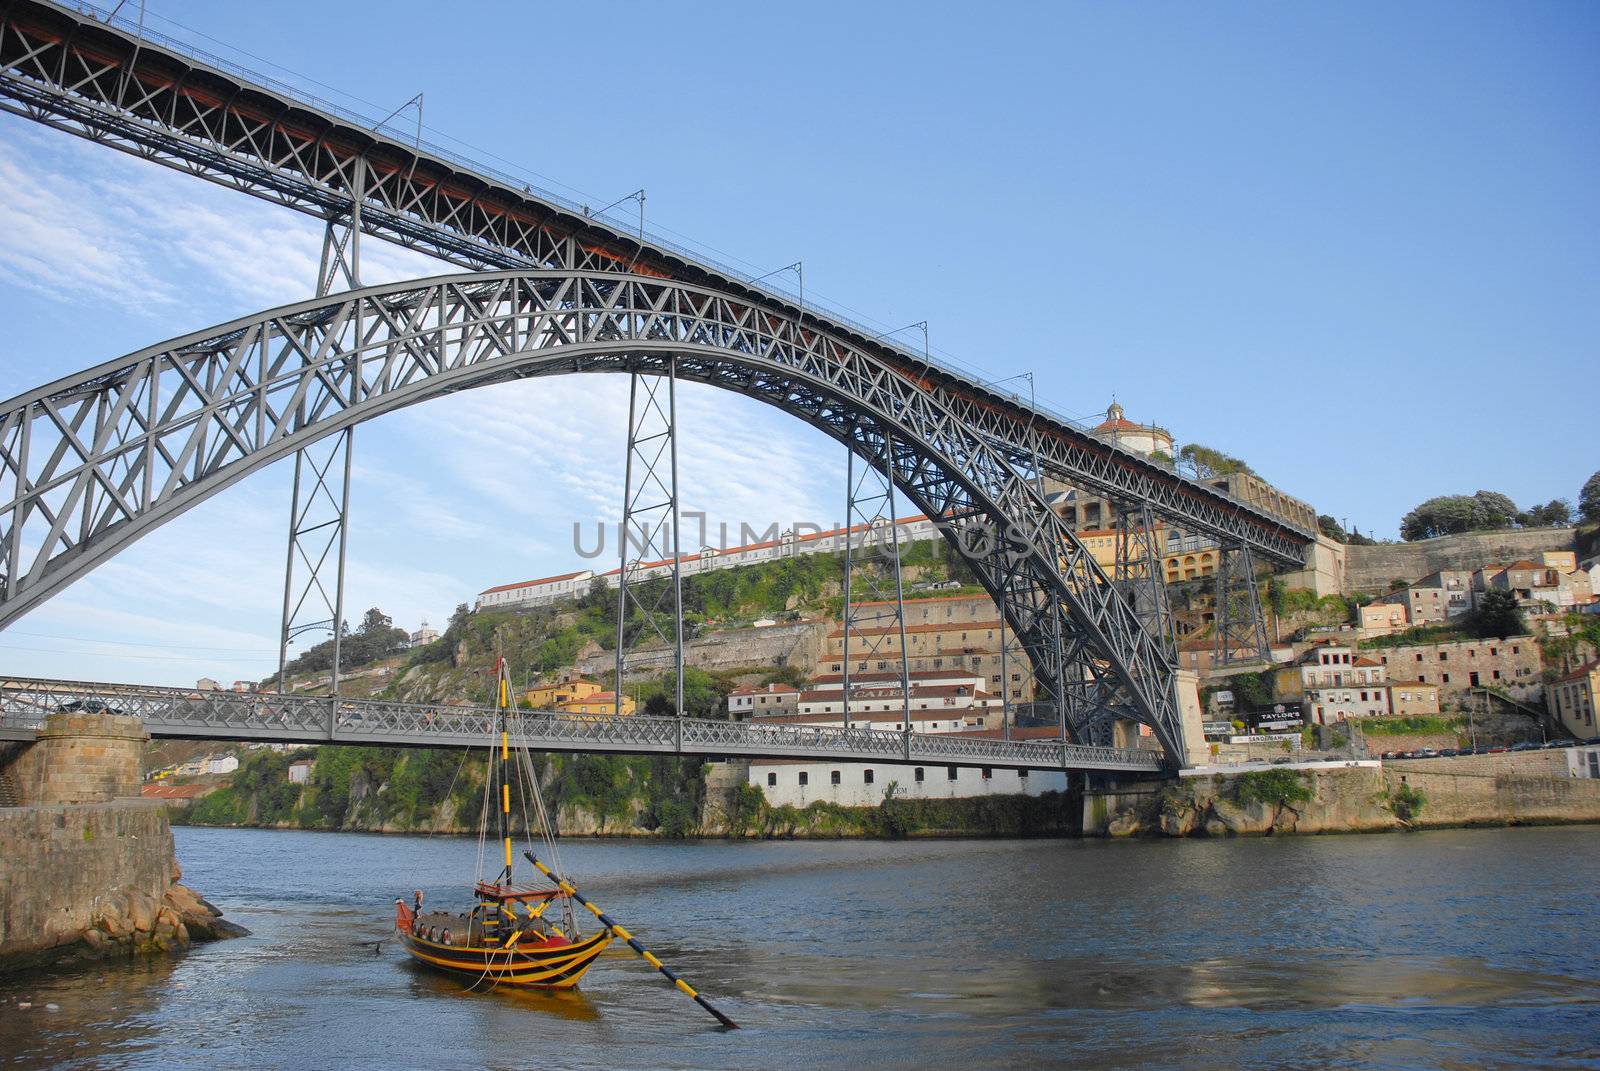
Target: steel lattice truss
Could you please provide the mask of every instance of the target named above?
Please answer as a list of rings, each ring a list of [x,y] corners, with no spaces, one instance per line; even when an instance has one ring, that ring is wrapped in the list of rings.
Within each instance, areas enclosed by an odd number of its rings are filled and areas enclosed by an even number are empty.
[[[105,710],[137,716],[154,737],[209,738],[290,743],[329,743],[383,746],[481,747],[493,736],[497,714],[493,709],[420,705],[289,694],[183,690],[52,680],[0,679],[0,740],[29,740],[48,714],[62,710]],[[1005,741],[940,734],[907,734],[881,730],[641,716],[616,717],[524,712],[512,718],[512,735],[533,750],[671,754],[837,760],[849,762],[896,762],[1153,775],[1163,772],[1161,757],[1155,751],[1096,747],[1056,741]]]
[[[39,0],[0,0],[0,108],[322,218],[350,218],[367,232],[467,267],[615,271],[671,278],[712,288],[784,317],[798,317],[821,332],[849,342],[906,376],[1015,464],[1036,454],[1047,475],[1117,501],[1144,501],[1179,528],[1246,545],[1269,560],[1298,565],[1312,531],[1160,467],[955,372],[873,337],[873,332],[812,308],[801,314],[788,298],[659,239],[645,239],[508,179],[337,115],[333,106],[308,102],[180,50]]]
[[[280,457],[367,419],[442,394],[517,378],[577,372],[677,375],[763,400],[820,428],[894,476],[896,485],[946,532],[999,604],[1047,689],[1085,679],[1152,728],[1173,757],[1183,753],[1169,656],[1141,625],[1134,609],[1044,500],[1035,476],[943,405],[939,397],[858,348],[737,298],[669,281],[604,273],[496,272],[393,284],[290,305],[140,351],[0,404],[0,627],[158,525]]]

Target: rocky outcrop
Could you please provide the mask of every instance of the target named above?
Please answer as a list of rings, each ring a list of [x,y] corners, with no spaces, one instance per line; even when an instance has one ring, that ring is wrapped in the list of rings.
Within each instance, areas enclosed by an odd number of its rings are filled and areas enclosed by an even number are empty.
[[[190,889],[174,880],[158,900],[138,888],[126,887],[101,898],[91,917],[91,925],[80,934],[81,949],[67,948],[55,957],[57,961],[74,958],[85,959],[128,958],[142,954],[161,953],[184,949],[194,942],[217,940],[247,934],[245,928],[221,918],[222,912]]]

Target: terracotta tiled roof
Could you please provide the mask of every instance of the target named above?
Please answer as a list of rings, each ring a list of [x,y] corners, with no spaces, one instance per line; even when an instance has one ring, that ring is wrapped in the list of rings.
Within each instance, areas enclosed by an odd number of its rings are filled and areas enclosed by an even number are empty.
[[[1600,659],[1580,666],[1572,672],[1558,678],[1556,683],[1564,683],[1584,679],[1591,673],[1600,668]]]
[[[157,783],[147,783],[141,786],[141,797],[146,798],[169,799],[194,799],[206,794],[213,789],[215,785],[202,785],[198,784],[180,785]]]
[[[587,570],[578,570],[570,573],[522,582],[500,585],[484,589],[480,595],[547,584],[576,578],[584,574]]]

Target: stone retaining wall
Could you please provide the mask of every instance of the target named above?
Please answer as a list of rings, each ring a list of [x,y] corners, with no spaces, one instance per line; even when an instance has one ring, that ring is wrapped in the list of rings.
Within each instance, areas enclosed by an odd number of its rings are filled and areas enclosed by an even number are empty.
[[[1409,828],[1559,823],[1600,823],[1600,779],[1571,777],[1563,750],[1403,761],[1296,771],[1311,798],[1282,805],[1238,802],[1239,774],[1221,774],[1162,783],[1105,784],[1085,796],[1083,833],[1092,836],[1166,835],[1175,836],[1294,833],[1371,832]],[[1397,813],[1396,796],[1404,788],[1422,793],[1421,810],[1403,819]]]
[[[1346,583],[1351,591],[1385,592],[1393,579],[1413,581],[1440,569],[1472,569],[1488,563],[1508,564],[1523,558],[1537,559],[1544,550],[1574,550],[1576,528],[1550,528],[1468,533],[1406,543],[1345,547]]]

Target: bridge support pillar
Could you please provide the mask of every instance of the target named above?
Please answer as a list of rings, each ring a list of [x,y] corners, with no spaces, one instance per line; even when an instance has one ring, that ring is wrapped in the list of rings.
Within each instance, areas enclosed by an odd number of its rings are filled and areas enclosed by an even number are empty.
[[[57,713],[47,715],[34,743],[19,746],[0,772],[19,805],[85,804],[140,797],[142,751],[149,737],[138,717],[87,713]]]
[[[1219,549],[1219,558],[1214,587],[1215,613],[1215,635],[1214,664],[1219,666],[1266,661],[1271,657],[1255,575],[1253,559],[1248,546],[1240,544],[1224,544]]]
[[[908,735],[911,730],[910,684],[900,546],[891,461],[881,469],[865,458],[878,455],[894,458],[894,436],[873,434],[859,427],[852,439],[875,438],[870,451],[858,460],[855,449],[847,447],[845,541],[843,583],[842,692],[842,726],[850,728],[852,660],[859,659],[865,666],[892,659],[899,677],[903,707],[902,731]]]
[[[615,714],[621,714],[628,649],[631,641],[651,634],[674,652],[675,710],[679,718],[684,716],[684,669],[680,524],[676,408],[676,363],[668,359],[665,376],[631,374],[623,513],[619,531],[618,613],[616,655]],[[648,562],[671,562],[666,585],[651,587]],[[642,619],[633,636],[629,632],[629,619],[635,613]],[[660,619],[667,610],[671,615],[670,635]]]
[[[1210,750],[1204,736],[1203,713],[1198,692],[1198,675],[1191,671],[1179,669],[1173,675],[1185,754],[1176,758],[1186,768],[1210,763]]]
[[[349,492],[354,427],[337,432],[327,443],[304,448],[296,453],[292,495],[278,674],[278,691],[283,691],[289,643],[298,635],[329,628],[333,639],[333,657],[330,672],[330,694],[337,696],[339,690]],[[358,157],[352,166],[350,209],[330,216],[326,224],[315,295],[322,298],[336,289],[360,288],[360,253],[367,164],[364,157]],[[332,594],[324,582],[324,567],[332,567]],[[296,594],[295,573],[303,569],[306,575]],[[353,365],[345,374],[353,378],[357,374]]]

